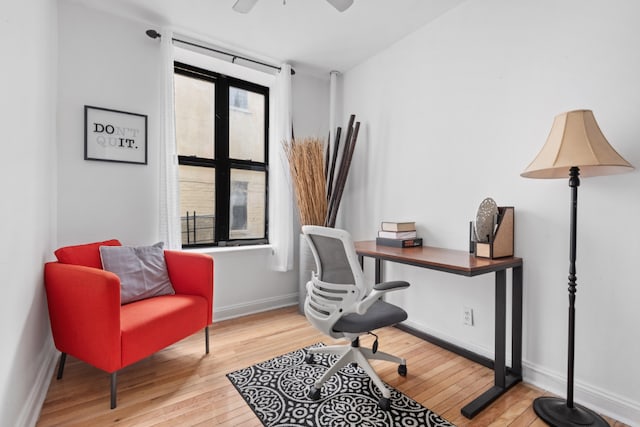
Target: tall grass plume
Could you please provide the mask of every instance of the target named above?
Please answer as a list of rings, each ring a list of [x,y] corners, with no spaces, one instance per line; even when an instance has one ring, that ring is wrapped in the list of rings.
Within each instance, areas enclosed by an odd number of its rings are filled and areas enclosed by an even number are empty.
[[[296,196],[299,217],[301,225],[325,225],[328,207],[325,169],[324,164],[324,146],[323,141],[317,138],[306,137],[299,141],[283,142],[284,149],[288,159],[293,186]]]

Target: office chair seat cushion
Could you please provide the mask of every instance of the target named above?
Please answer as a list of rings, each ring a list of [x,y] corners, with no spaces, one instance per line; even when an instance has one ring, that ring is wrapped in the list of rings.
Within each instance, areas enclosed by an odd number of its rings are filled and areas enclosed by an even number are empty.
[[[384,327],[396,324],[406,320],[408,316],[406,312],[401,308],[383,301],[379,300],[370,307],[365,314],[361,315],[356,313],[352,313],[341,317],[336,323],[333,328],[334,331],[348,333],[362,333],[372,331]]]

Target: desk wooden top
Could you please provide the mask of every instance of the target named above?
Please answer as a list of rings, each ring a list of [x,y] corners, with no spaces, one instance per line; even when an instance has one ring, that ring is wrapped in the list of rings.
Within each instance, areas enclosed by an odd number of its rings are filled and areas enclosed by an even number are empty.
[[[360,241],[355,243],[356,252],[360,256],[365,256],[431,269],[467,276],[474,276],[520,266],[524,263],[520,257],[509,257],[493,259],[477,257],[467,251],[455,250],[426,246],[410,248],[401,248],[379,245],[374,241]]]

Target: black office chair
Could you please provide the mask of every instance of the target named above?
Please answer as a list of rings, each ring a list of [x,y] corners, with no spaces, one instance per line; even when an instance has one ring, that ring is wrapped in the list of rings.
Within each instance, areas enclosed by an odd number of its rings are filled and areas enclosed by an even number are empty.
[[[407,374],[406,360],[377,350],[378,344],[377,336],[371,349],[360,347],[359,337],[374,330],[401,322],[407,319],[407,314],[404,310],[380,299],[387,292],[409,287],[409,283],[402,281],[393,281],[372,285],[366,281],[357,257],[352,239],[349,233],[343,230],[316,226],[303,226],[302,229],[316,262],[316,269],[307,285],[307,295],[304,306],[306,317],[312,325],[324,333],[334,338],[345,338],[349,340],[348,344],[307,349],[306,363],[313,363],[313,355],[319,353],[327,353],[341,356],[309,390],[308,397],[314,400],[320,399],[322,384],[348,363],[357,363],[368,375],[376,385],[383,396],[379,401],[380,409],[390,410],[390,392],[370,365],[368,359],[391,361],[399,364],[398,373],[403,376]]]

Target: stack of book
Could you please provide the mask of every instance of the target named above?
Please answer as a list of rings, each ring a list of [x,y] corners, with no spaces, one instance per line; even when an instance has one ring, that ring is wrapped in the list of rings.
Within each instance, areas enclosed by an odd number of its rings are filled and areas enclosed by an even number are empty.
[[[405,248],[422,246],[422,238],[417,237],[415,222],[402,222],[382,221],[375,244],[380,245]]]

